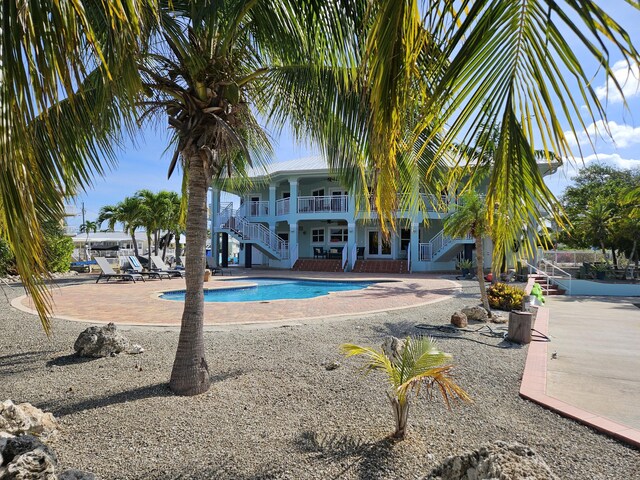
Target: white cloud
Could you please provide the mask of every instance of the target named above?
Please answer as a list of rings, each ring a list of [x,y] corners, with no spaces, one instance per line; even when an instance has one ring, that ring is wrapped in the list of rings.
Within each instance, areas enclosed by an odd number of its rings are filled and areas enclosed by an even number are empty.
[[[584,157],[583,159],[578,158],[564,159],[564,165],[554,174],[545,178],[545,182],[555,195],[561,195],[567,187],[571,184],[573,179],[577,176],[579,170],[587,166],[592,163],[599,163],[620,169],[625,169],[640,168],[640,159],[624,158],[617,154],[595,154]]]
[[[610,121],[606,124],[601,120],[587,126],[586,130],[582,130],[575,135],[570,131],[564,132],[570,145],[575,147],[579,145],[584,146],[590,146],[589,138],[596,144],[598,139],[602,139],[606,144],[612,144],[618,148],[625,148],[640,143],[640,127],[634,127],[624,124],[619,124],[614,121]]]
[[[640,69],[637,63],[630,66],[623,60],[615,63],[612,68],[613,75],[619,84],[625,97],[629,98],[640,94]],[[616,86],[613,79],[609,78],[606,85],[599,86],[595,90],[596,94],[600,100],[607,100],[612,103],[621,103],[623,98]]]

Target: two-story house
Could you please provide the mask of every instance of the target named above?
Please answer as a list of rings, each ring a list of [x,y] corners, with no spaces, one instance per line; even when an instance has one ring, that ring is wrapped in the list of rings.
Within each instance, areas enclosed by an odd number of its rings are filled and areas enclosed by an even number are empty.
[[[256,185],[251,193],[228,192],[240,194],[240,207],[235,209],[232,203],[220,203],[220,191],[213,188],[211,228],[214,257],[221,253],[223,263],[227,257],[228,240],[231,235],[240,242],[239,263],[248,267],[255,265],[298,270],[376,272],[403,273],[453,270],[459,257],[472,258],[474,243],[472,238],[452,238],[443,234],[443,221],[456,207],[457,197],[439,192],[422,192],[422,208],[409,210],[401,209],[396,212],[396,229],[390,235],[384,236],[375,212],[357,208],[353,195],[332,175],[325,161],[320,157],[310,157],[271,164],[265,173],[249,173]],[[490,264],[491,243],[486,241],[485,257]],[[545,162],[539,166],[550,173],[553,169]]]

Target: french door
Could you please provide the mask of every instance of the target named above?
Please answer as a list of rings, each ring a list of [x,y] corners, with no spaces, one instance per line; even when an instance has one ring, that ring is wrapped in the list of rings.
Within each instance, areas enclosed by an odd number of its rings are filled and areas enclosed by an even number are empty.
[[[367,234],[367,257],[372,258],[391,258],[392,253],[391,236],[385,238],[381,231],[377,229],[368,229]]]

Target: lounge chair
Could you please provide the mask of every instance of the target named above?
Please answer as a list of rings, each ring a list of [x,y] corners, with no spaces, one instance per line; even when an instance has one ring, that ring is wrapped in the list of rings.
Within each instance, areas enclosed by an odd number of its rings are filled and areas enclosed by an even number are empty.
[[[143,267],[138,259],[135,255],[127,256],[127,258],[132,269],[127,272],[136,273],[149,278],[156,278],[160,280],[164,277],[170,279],[171,275],[167,272],[157,271],[143,271]]]
[[[225,272],[222,268],[215,265],[215,262],[213,257],[206,257],[206,263],[207,267],[211,272],[214,276],[219,273],[222,277],[225,273]],[[227,275],[231,275],[230,271],[226,271]]]
[[[94,259],[101,270],[101,272],[96,282],[97,284],[102,278],[106,278],[108,283],[109,279],[115,278],[123,280],[131,280],[135,283],[136,280],[142,280],[144,283],[144,278],[138,273],[116,273],[105,257],[94,257]]]
[[[168,268],[162,259],[158,255],[154,255],[149,257],[153,266],[153,271],[157,271],[167,273],[172,276],[177,276],[184,277],[184,270],[172,269]]]

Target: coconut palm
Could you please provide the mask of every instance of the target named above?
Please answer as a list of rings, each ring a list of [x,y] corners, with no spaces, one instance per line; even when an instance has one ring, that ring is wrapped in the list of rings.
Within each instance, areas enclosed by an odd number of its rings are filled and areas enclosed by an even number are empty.
[[[88,247],[89,235],[92,231],[94,233],[98,231],[99,226],[98,222],[86,220],[83,224],[80,225],[79,230],[80,233],[86,233],[85,250],[86,260],[89,260],[89,255],[90,253]]]
[[[445,219],[444,224],[444,234],[454,237],[463,238],[470,234],[474,239],[476,250],[476,273],[479,283],[483,307],[488,311],[491,318],[491,312],[484,277],[484,246],[483,238],[491,234],[491,225],[485,198],[480,196],[475,190],[466,193],[461,197],[461,201],[454,213]]]
[[[50,310],[47,292],[41,279],[47,274],[45,259],[43,222],[63,219],[65,201],[79,189],[90,186],[93,177],[115,162],[114,146],[121,142],[121,136],[133,127],[134,100],[141,87],[136,61],[145,31],[156,21],[156,1],[134,0],[125,2],[59,1],[47,0],[26,3],[18,0],[5,0],[0,8],[2,54],[0,58],[0,127],[3,133],[0,137],[0,230],[15,254],[17,268],[41,318],[45,331],[49,331],[48,314]]]
[[[113,230],[117,223],[122,224],[124,232],[130,235],[132,242],[135,255],[139,256],[135,231],[143,225],[143,212],[140,199],[136,197],[127,197],[122,201],[117,204],[104,206],[100,209],[97,222],[100,226],[103,222],[107,221],[109,230]]]
[[[380,351],[367,347],[363,347],[352,344],[342,344],[341,349],[346,356],[364,355],[368,361],[365,367],[366,371],[380,370],[386,373],[392,388],[392,392],[387,394],[392,406],[396,428],[392,437],[398,439],[403,439],[406,433],[408,418],[410,397],[412,393],[419,394],[421,388],[426,389],[427,397],[433,388],[440,392],[445,403],[450,407],[450,399],[459,399],[470,402],[470,397],[462,388],[457,385],[451,375],[451,355],[440,351],[435,340],[428,337],[409,337],[398,343],[396,339],[384,344]]]
[[[258,165],[271,154],[271,147],[266,133],[254,115],[261,114],[280,129],[288,118],[317,132],[320,128],[316,112],[307,107],[302,109],[290,104],[295,94],[302,92],[311,105],[335,89],[336,80],[331,72],[332,64],[339,64],[327,34],[339,35],[333,24],[341,19],[342,12],[333,4],[321,5],[314,2],[228,0],[211,7],[208,1],[177,3],[163,11],[163,27],[140,62],[146,96],[141,103],[144,107],[143,117],[158,116],[167,120],[172,130],[175,151],[169,167],[169,176],[179,164],[185,175],[187,200],[186,230],[189,246],[186,258],[186,293],[177,353],[170,380],[170,389],[179,394],[191,395],[205,392],[211,383],[204,353],[203,328],[203,277],[207,231],[207,210],[206,193],[212,181],[239,181],[249,162]],[[344,30],[350,22],[342,20]]]
[[[500,214],[509,221],[499,222],[501,231],[496,233],[496,250],[501,253],[520,238],[522,226],[541,210],[553,214],[556,200],[543,181],[534,153],[536,146],[541,146],[557,158],[572,158],[565,131],[586,130],[586,125],[606,117],[604,106],[595,89],[591,73],[584,70],[576,52],[584,52],[599,65],[613,91],[625,96],[613,73],[610,58],[623,58],[630,66],[638,64],[640,57],[627,32],[607,13],[608,7],[594,0],[558,3],[550,0],[516,1],[471,0],[426,2],[415,0],[371,1],[369,22],[362,38],[361,85],[365,86],[367,108],[357,113],[366,118],[356,123],[367,135],[368,154],[363,160],[361,151],[348,145],[334,161],[345,170],[357,166],[356,172],[373,171],[373,190],[381,219],[392,222],[396,193],[404,184],[403,164],[413,165],[414,170],[428,186],[435,159],[445,155],[453,144],[469,144],[481,130],[498,127],[497,139],[487,134],[482,142],[495,142],[494,164],[489,177],[488,204],[501,206]],[[636,13],[640,6],[637,2],[627,2],[628,8]],[[462,166],[474,168],[464,160]]]
[[[609,208],[607,200],[597,197],[588,204],[586,211],[582,213],[576,222],[581,224],[581,229],[584,233],[587,239],[594,244],[596,244],[600,247],[604,257],[606,258],[606,244],[610,241],[611,233],[611,229],[614,223],[614,217],[611,208]]]

